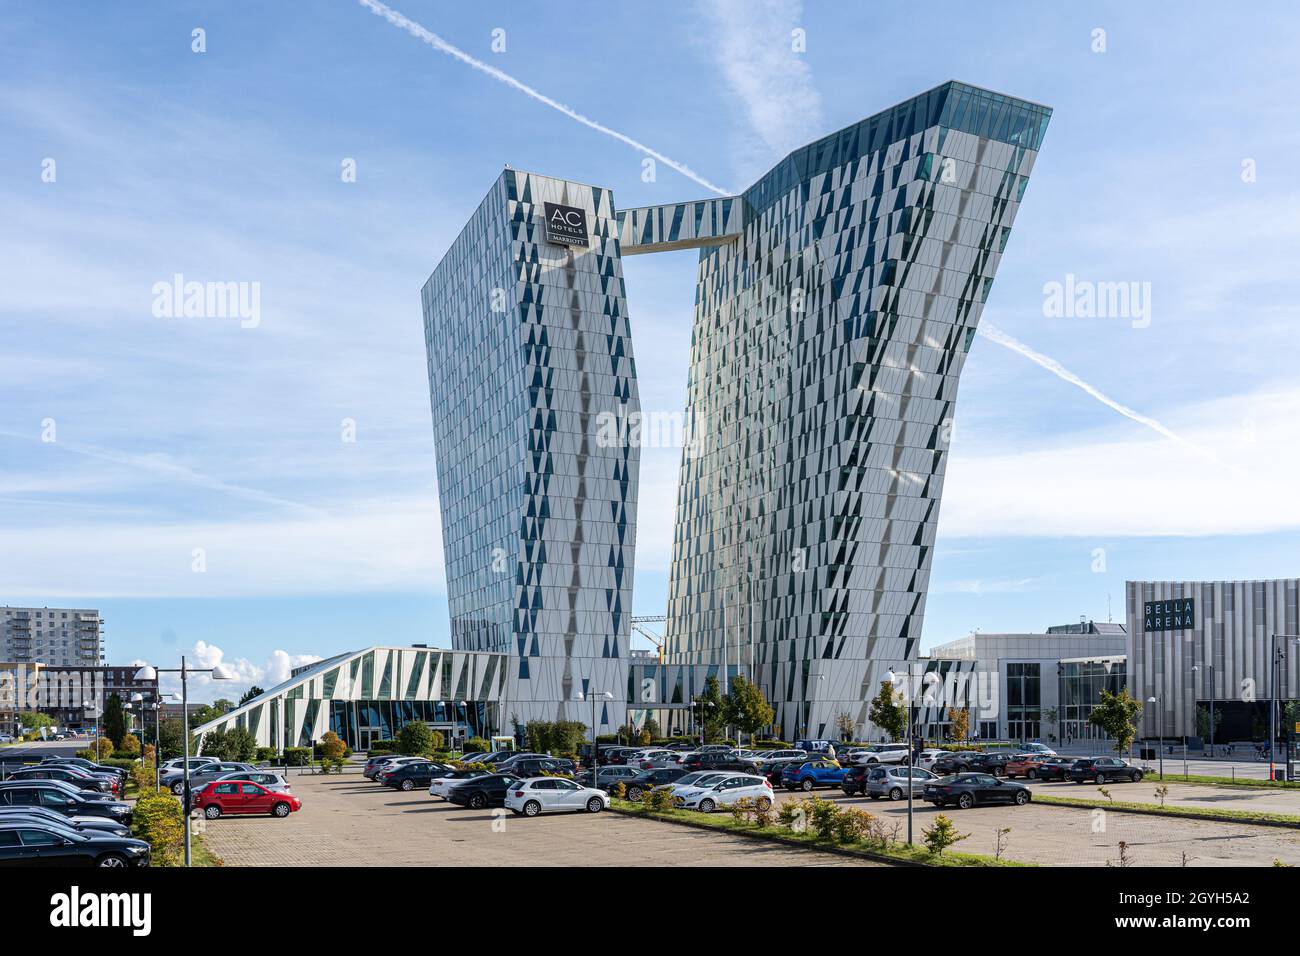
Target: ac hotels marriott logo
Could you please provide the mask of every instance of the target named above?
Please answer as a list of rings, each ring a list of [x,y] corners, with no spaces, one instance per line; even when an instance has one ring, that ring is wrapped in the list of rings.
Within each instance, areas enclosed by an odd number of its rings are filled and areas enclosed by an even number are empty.
[[[586,246],[588,242],[588,235],[585,211],[581,208],[547,202],[544,205],[546,237],[547,241],[561,244]]]

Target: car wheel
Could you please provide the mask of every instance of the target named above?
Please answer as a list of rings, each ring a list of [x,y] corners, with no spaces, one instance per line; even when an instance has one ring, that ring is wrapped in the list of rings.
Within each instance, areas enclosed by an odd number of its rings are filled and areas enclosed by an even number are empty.
[[[1030,793],[1026,790],[1021,790],[1016,793],[1014,800],[1015,803],[1022,806],[1030,801]]]
[[[222,808],[219,806],[214,804],[204,808],[204,814],[207,819],[218,819],[222,813]]]
[[[642,794],[642,789],[639,787],[634,787],[627,791],[627,797],[630,801],[637,802],[641,800]]]
[[[99,859],[96,864],[98,867],[111,868],[122,868],[128,865],[125,858],[116,854],[107,854]]]
[[[279,818],[287,817],[291,811],[290,805],[284,802],[277,802],[272,809],[272,815]]]
[[[540,813],[541,807],[539,802],[534,800],[528,800],[523,807],[523,814],[528,817],[535,817]]]
[[[960,809],[970,809],[974,804],[974,799],[972,795],[968,793],[963,793],[958,796],[956,804]]]
[[[806,792],[812,792],[815,786],[813,779],[805,779],[801,785],[802,790]]]
[[[179,796],[183,795],[184,787],[182,782],[176,782],[171,787],[171,791],[174,795]]]
[[[772,808],[772,799],[765,797],[760,797],[757,801],[757,806],[759,810],[766,811]]]
[[[413,781],[408,779],[401,782],[400,787],[403,791],[411,791],[414,787]]]
[[[486,803],[486,797],[480,793],[476,793],[469,798],[469,807],[476,810],[485,808]]]
[[[1105,775],[1100,773],[1095,776],[1094,782],[1098,785],[1103,785],[1106,781]]]
[[[1133,783],[1140,782],[1143,778],[1143,773],[1140,771],[1136,771],[1132,774],[1131,779]]]
[[[898,801],[902,799],[904,794],[901,788],[896,787],[889,790],[889,797],[891,801]]]
[[[587,811],[591,813],[596,813],[600,812],[604,809],[604,805],[602,801],[599,797],[593,797],[588,800],[586,807]]]
[[[707,813],[712,813],[716,806],[713,800],[707,798],[700,801],[698,808],[700,812]]]
[[[1037,771],[1031,768],[1028,772],[1027,775],[1029,779],[1037,779],[1038,775]]]

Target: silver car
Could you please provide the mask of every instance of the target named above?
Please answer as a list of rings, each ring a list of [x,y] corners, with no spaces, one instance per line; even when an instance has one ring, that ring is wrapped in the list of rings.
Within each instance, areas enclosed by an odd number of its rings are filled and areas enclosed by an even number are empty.
[[[864,780],[864,793],[873,800],[885,798],[895,801],[904,799],[907,795],[909,769],[905,766],[872,766],[866,773]],[[926,783],[938,779],[934,773],[914,766],[910,771],[912,778],[912,791],[914,800],[919,800]]]
[[[212,783],[229,780],[243,780],[256,783],[268,790],[281,793],[291,793],[291,787],[280,774],[265,770],[237,771],[225,772],[192,787],[196,792]]]

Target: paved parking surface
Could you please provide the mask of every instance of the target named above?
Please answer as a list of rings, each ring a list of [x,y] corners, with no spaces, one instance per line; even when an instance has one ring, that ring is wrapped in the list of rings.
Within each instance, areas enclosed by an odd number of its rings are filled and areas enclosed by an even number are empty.
[[[1223,810],[1264,812],[1300,815],[1300,789],[1278,789],[1218,786],[1169,782],[1165,805],[1205,811]],[[1149,776],[1137,783],[1110,783],[1105,786],[1116,801],[1160,804],[1160,798],[1155,794],[1162,782],[1155,776]],[[1036,794],[1079,798],[1104,799],[1095,783],[1077,784],[1071,782],[1041,782],[1020,780],[1029,785]]]
[[[1274,859],[1300,866],[1300,829],[1169,818],[1038,805],[977,807],[964,811],[949,807],[942,812],[926,802],[914,802],[914,837],[918,843],[938,812],[946,813],[960,832],[970,835],[954,849],[993,856],[999,828],[1011,829],[1003,838],[1006,858],[1049,866],[1092,866],[1119,865],[1119,842],[1126,842],[1126,861],[1136,866],[1269,866]],[[906,802],[874,801],[858,796],[847,798],[840,790],[818,790],[820,796],[862,808],[882,817],[891,827],[897,822],[901,837],[906,837]],[[1061,795],[1097,796],[1095,787],[1070,784],[1036,784],[1043,793],[1059,787]],[[1140,792],[1155,791],[1144,781],[1136,785],[1109,785],[1116,800],[1136,800]],[[797,799],[799,794],[782,794],[778,800]],[[1178,785],[1170,784],[1171,797]]]
[[[485,866],[538,865],[723,866],[873,866],[878,864],[800,848],[768,845],[752,840],[614,814],[557,814],[526,820],[505,811],[474,811],[460,808],[420,791],[402,793],[371,783],[355,773],[341,777],[295,776],[290,779],[293,792],[304,800],[304,809],[283,820],[266,817],[230,818],[194,822],[205,832],[209,847],[229,865],[425,866],[440,865]]]

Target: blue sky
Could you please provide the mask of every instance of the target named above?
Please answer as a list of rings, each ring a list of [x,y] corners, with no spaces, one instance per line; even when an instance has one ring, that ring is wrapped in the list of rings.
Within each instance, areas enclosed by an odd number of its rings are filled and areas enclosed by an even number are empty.
[[[222,659],[264,685],[297,661],[375,642],[445,644],[448,632],[418,288],[504,164],[611,186],[621,207],[696,198],[710,191],[661,161],[654,182],[642,181],[643,154],[395,27],[353,0],[314,3],[12,6],[0,26],[0,258],[6,263],[0,313],[0,603],[102,607],[111,660]],[[924,635],[926,646],[970,632],[1037,629],[1085,616],[1122,618],[1125,579],[1278,577],[1297,574],[1300,387],[1296,380],[1300,190],[1293,169],[1300,138],[1300,14],[1281,2],[1226,18],[1217,4],[970,4],[748,3],[566,4],[562,21],[531,5],[401,0],[393,8],[489,66],[692,169],[700,178],[738,192],[792,148],[953,77],[1050,105],[1056,111],[985,313],[985,322],[1059,364],[1095,391],[1167,428],[1170,439],[991,338],[977,339],[964,374]],[[686,251],[624,261],[644,409],[677,412],[684,396],[696,255]],[[663,613],[677,452],[644,452],[635,596],[637,613]],[[179,273],[189,280],[260,283],[260,320],[156,317],[153,287]],[[1085,281],[1150,283],[1150,321],[1046,315],[1045,283]],[[790,51],[793,28],[806,30],[807,52]],[[206,30],[206,53],[191,51],[194,28]],[[356,441],[341,441],[343,419],[356,421]],[[492,51],[493,30],[505,30],[505,51]]]

